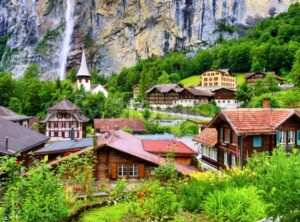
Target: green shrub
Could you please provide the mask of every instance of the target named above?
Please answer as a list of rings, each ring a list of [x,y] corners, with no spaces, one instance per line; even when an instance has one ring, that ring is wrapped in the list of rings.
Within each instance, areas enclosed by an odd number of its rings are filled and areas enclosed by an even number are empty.
[[[227,189],[223,191],[216,191],[208,195],[204,205],[204,209],[207,214],[218,221],[223,222],[251,222],[256,221],[265,217],[265,211],[266,207],[265,203],[261,200],[256,187],[245,187],[243,188],[233,188]]]
[[[213,116],[217,114],[219,112],[220,108],[213,104],[208,104],[202,103],[204,104],[199,104],[194,106],[192,109],[194,111],[195,111],[204,116]]]

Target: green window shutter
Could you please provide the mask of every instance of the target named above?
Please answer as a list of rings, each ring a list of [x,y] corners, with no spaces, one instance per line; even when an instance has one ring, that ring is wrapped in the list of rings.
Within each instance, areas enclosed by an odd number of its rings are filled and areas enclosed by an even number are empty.
[[[300,130],[297,130],[297,134],[296,139],[297,137],[296,142],[297,140],[297,145],[300,145]]]
[[[227,137],[227,141],[230,145],[231,141],[231,131],[229,127]]]
[[[221,126],[220,131],[220,141],[223,141],[224,135],[224,130]]]
[[[279,146],[280,144],[280,142],[281,132],[277,132],[276,137],[276,145]]]
[[[260,136],[254,136],[253,139],[253,147],[256,148],[262,147],[262,137]]]

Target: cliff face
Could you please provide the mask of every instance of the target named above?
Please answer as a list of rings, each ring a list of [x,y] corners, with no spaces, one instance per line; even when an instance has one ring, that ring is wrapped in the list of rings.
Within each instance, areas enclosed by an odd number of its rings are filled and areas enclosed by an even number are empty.
[[[170,51],[183,49],[194,51],[213,43],[221,35],[226,38],[234,37],[244,34],[241,30],[230,34],[224,29],[220,29],[219,23],[240,26],[242,30],[253,25],[261,18],[273,16],[288,9],[289,5],[298,0],[75,0],[74,19],[75,23],[72,41],[72,46],[68,59],[68,67],[77,66],[80,60],[80,52],[83,47],[87,49],[90,67],[105,74],[117,72],[122,68],[134,65],[139,58],[146,58],[152,55],[162,55]],[[65,23],[66,0],[45,0],[41,1],[35,0],[0,0],[0,35],[10,35],[2,62],[7,69],[11,69],[18,74],[30,63],[39,63],[43,69],[45,78],[53,78],[59,63],[58,59],[61,48]]]

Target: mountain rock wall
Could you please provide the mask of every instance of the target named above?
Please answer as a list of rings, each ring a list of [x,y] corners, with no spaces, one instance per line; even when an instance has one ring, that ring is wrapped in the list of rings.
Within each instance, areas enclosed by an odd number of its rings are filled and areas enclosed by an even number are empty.
[[[75,12],[74,16],[75,22],[72,40],[72,47],[68,59],[68,68],[79,65],[81,50],[85,48],[88,55],[88,61],[90,68],[108,75],[114,72],[119,72],[122,68],[134,65],[139,58],[146,58],[155,55],[163,55],[174,50],[183,50],[196,51],[200,48],[206,47],[214,43],[221,35],[225,38],[237,37],[243,35],[245,29],[254,25],[257,20],[275,15],[288,9],[289,5],[298,0],[75,0]],[[12,70],[18,77],[30,63],[38,63],[42,68],[45,78],[55,78],[58,66],[58,60],[62,42],[65,23],[66,0],[0,0],[0,36],[8,36],[6,49],[1,61],[2,65],[8,70]],[[241,28],[232,34],[221,29],[219,24],[234,25]]]

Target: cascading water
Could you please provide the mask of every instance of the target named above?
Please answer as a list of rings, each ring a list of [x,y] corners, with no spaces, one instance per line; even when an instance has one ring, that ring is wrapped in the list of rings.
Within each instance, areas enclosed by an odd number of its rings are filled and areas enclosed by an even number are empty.
[[[65,26],[63,42],[60,52],[59,59],[59,76],[62,81],[65,77],[65,73],[66,69],[67,61],[68,54],[71,48],[71,43],[74,25],[74,11],[75,5],[74,0],[67,0],[67,8],[65,14],[66,26]]]

